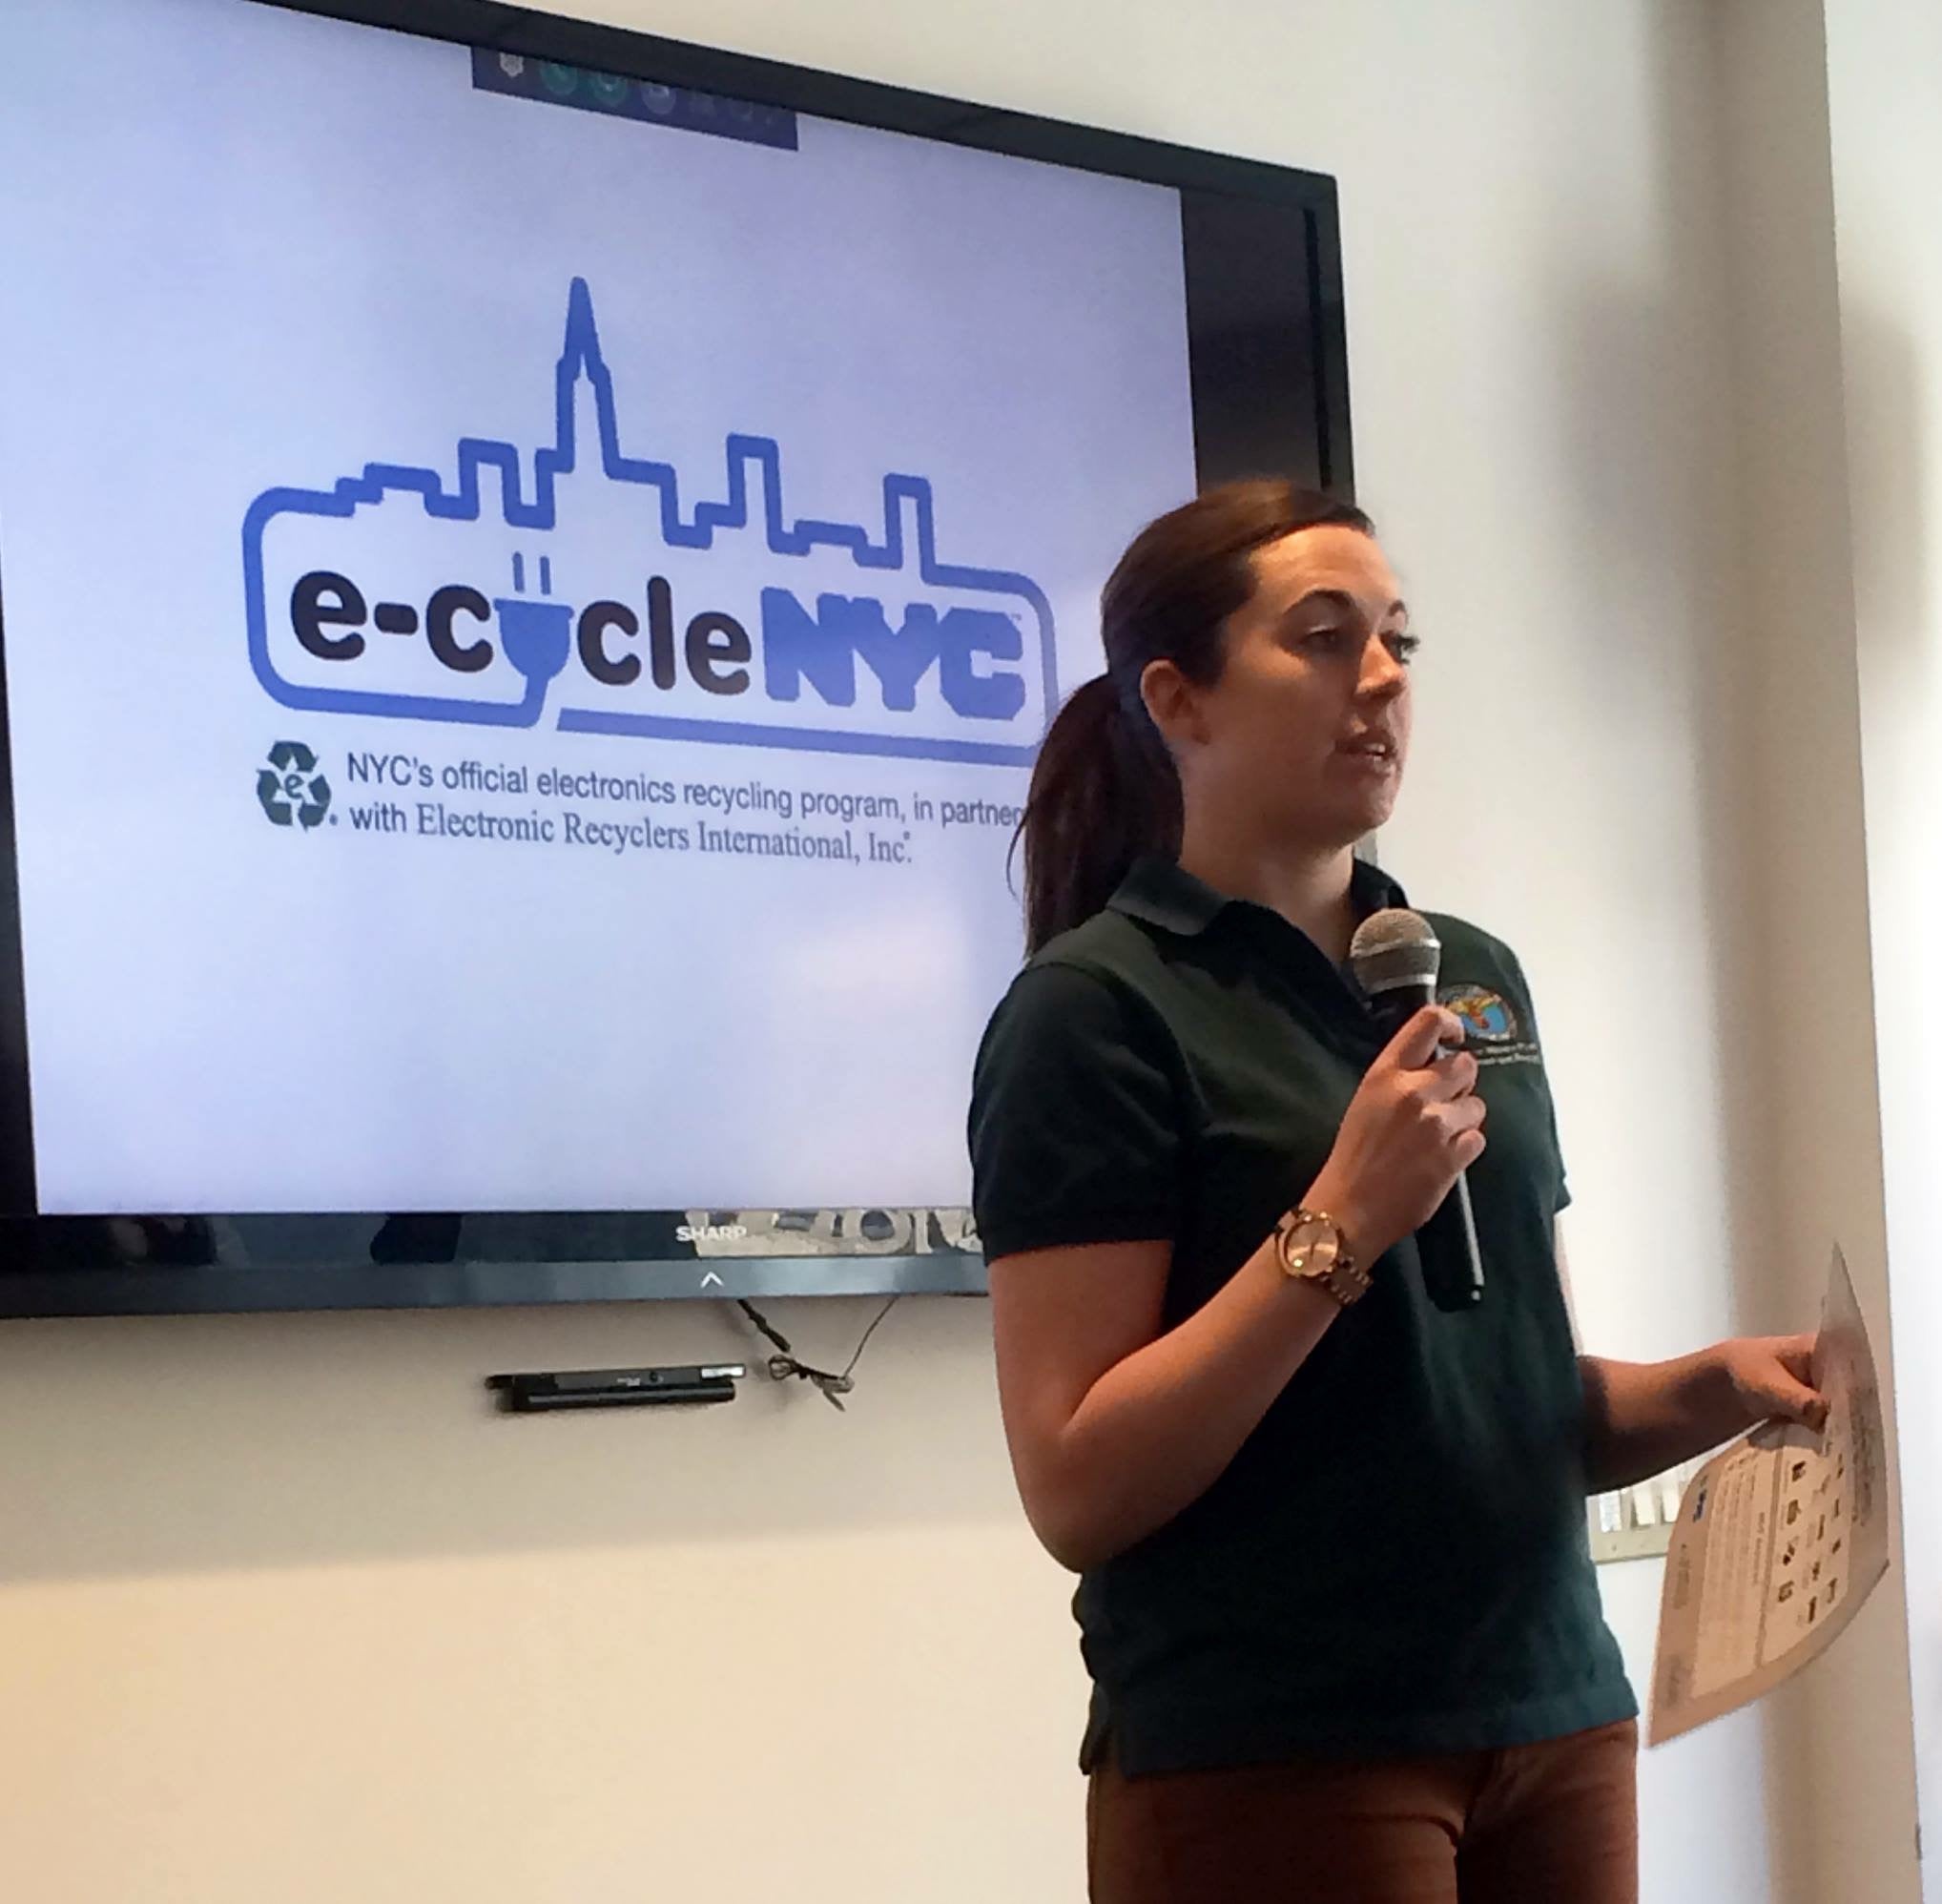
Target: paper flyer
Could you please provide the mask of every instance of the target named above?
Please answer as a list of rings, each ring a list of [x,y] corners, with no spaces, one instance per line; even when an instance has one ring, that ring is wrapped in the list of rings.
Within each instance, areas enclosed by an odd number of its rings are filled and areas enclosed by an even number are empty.
[[[1829,1407],[1821,1435],[1798,1424],[1766,1424],[1707,1461],[1687,1488],[1668,1550],[1650,1703],[1648,1743],[1662,1744],[1766,1695],[1828,1649],[1889,1569],[1889,1542],[1885,1444],[1876,1371],[1855,1293],[1841,1252],[1834,1250],[1812,1374]]]

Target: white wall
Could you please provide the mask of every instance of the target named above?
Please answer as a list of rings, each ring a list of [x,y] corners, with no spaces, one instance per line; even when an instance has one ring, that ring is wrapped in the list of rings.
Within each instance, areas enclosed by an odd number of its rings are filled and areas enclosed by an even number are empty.
[[[1868,891],[1880,1041],[1879,1092],[1893,1322],[1903,1380],[1898,1384],[1904,1548],[1922,1817],[1929,1845],[1942,1845],[1942,1607],[1935,1589],[1942,1560],[1942,1502],[1934,1483],[1942,1450],[1942,1400],[1930,1370],[1942,1347],[1942,1297],[1935,1277],[1942,1229],[1936,1164],[1942,1152],[1942,1087],[1920,1022],[1942,933],[1942,852],[1935,824],[1942,801],[1942,231],[1934,215],[1942,160],[1942,13],[1921,0],[1827,0],[1833,199],[1838,248],[1847,477],[1866,793]],[[1932,1858],[1924,1872],[1924,1897],[1942,1900],[1942,1867]]]
[[[0,1345],[0,1869],[72,1904],[319,1904],[359,1894],[564,1901],[600,1881],[933,1904],[1079,1895],[1081,1790],[1070,1762],[1083,1691],[1058,1574],[1023,1534],[1002,1460],[980,1305],[908,1304],[880,1332],[848,1418],[805,1396],[754,1396],[718,1414],[506,1422],[486,1416],[474,1384],[492,1368],[714,1356],[729,1321],[703,1308],[9,1326]],[[1579,1304],[1594,1345],[1625,1356],[1671,1353],[1735,1326],[1797,1320],[1766,1272],[1776,1233],[1754,1009],[1734,984],[1743,908],[1764,902],[1746,861],[1753,735],[1732,628],[1744,581],[1718,57],[1705,8],[1663,1],[1370,0],[1359,6],[1009,0],[944,10],[856,0],[779,11],[768,0],[615,0],[585,10],[651,30],[1336,173],[1342,185],[1358,469],[1430,632],[1419,756],[1391,857],[1427,901],[1466,909],[1520,944],[1540,994],[1580,1206],[1571,1217]],[[1645,1770],[1648,1904],[1745,1904],[1799,1888],[1810,1853],[1770,1811],[1770,1718],[1748,1714],[1653,1757]],[[1607,1569],[1615,1618],[1643,1679],[1657,1574]],[[838,1305],[786,1313],[807,1352],[837,1355],[869,1313]]]
[[[1742,495],[1741,615],[1727,651],[1755,745],[1745,784],[1752,817],[1746,843],[1752,881],[1741,937],[1749,1066],[1762,1104],[1747,1136],[1769,1159],[1767,1264],[1772,1280],[1804,1303],[1822,1281],[1829,1235],[1842,1239],[1880,1356],[1888,1361],[1902,1335],[1898,1305],[1891,1335],[1876,1079],[1875,991],[1870,968],[1869,845],[1862,803],[1863,705],[1856,669],[1855,585],[1864,528],[1855,512],[1844,401],[1843,351],[1850,348],[1847,227],[1836,243],[1835,181],[1846,128],[1830,124],[1826,31],[1834,14],[1816,0],[1735,0],[1718,10],[1729,163],[1729,258]],[[1907,1632],[1914,1556],[1896,1552],[1893,1571],[1830,1659],[1771,1705],[1777,1750],[1770,1794],[1794,1844],[1787,1894],[1802,1903],[1849,1896],[1906,1904],[1917,1896]],[[1883,1024],[1882,1061],[1892,1064],[1902,1026]]]
[[[602,1890],[827,1899],[1071,1898],[1078,1891],[1071,1761],[1081,1680],[1064,1627],[1063,1577],[1020,1529],[998,1440],[982,1304],[942,1300],[902,1307],[878,1332],[847,1417],[802,1392],[755,1391],[723,1411],[512,1419],[488,1415],[479,1378],[495,1368],[710,1359],[748,1347],[708,1308],[10,1325],[0,1347],[0,1892],[82,1904],[342,1904],[345,1899],[577,1900]],[[785,1328],[812,1361],[846,1355],[871,1310],[847,1302],[789,1313]]]

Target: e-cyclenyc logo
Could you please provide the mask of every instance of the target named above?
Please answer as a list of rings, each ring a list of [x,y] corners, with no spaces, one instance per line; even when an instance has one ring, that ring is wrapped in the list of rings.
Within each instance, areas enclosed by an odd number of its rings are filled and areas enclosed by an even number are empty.
[[[1028,764],[1057,699],[1052,612],[1043,591],[1025,574],[939,561],[930,480],[901,473],[883,477],[881,528],[784,514],[781,449],[774,438],[729,435],[719,498],[684,506],[675,466],[623,454],[612,376],[603,357],[587,283],[573,279],[554,384],[554,442],[527,455],[508,441],[462,437],[451,485],[436,469],[373,463],[324,490],[278,486],[258,494],[244,517],[243,552],[250,658],[261,685],[283,706],[306,712],[532,728],[547,720],[562,731],[1012,765]]]

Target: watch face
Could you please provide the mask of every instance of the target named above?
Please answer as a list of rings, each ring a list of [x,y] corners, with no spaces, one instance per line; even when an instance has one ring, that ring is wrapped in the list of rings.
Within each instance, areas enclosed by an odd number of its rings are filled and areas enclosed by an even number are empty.
[[[1318,1216],[1303,1215],[1291,1225],[1287,1239],[1286,1260],[1291,1271],[1298,1274],[1326,1273],[1333,1269],[1339,1251],[1339,1238],[1333,1225]]]

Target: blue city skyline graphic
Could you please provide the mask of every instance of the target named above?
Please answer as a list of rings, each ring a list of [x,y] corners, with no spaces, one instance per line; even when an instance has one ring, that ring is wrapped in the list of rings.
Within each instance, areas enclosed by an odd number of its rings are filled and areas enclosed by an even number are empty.
[[[724,438],[725,494],[682,510],[680,478],[673,465],[623,453],[613,376],[602,351],[589,285],[578,276],[570,283],[563,344],[554,369],[555,441],[527,453],[510,441],[462,435],[451,485],[437,468],[373,461],[327,488],[272,486],[252,501],[243,520],[243,572],[250,663],[261,686],[280,705],[300,712],[527,729],[541,725],[554,683],[573,657],[575,607],[550,598],[555,565],[543,549],[536,564],[541,595],[527,594],[527,549],[505,544],[496,553],[515,590],[489,601],[501,652],[526,684],[511,702],[289,679],[273,659],[263,543],[270,525],[286,516],[349,521],[361,510],[415,499],[428,519],[456,522],[486,521],[485,472],[496,472],[504,527],[523,537],[550,535],[559,528],[558,479],[576,473],[580,450],[577,402],[584,382],[592,398],[601,475],[652,493],[659,506],[646,516],[669,550],[712,551],[718,533],[751,528],[751,469],[758,473],[765,554],[775,562],[761,590],[765,613],[779,595],[798,634],[795,672],[781,693],[758,634],[751,660],[769,669],[769,698],[738,693],[733,714],[656,713],[564,697],[553,717],[556,731],[1012,766],[1029,765],[1058,699],[1053,611],[1044,591],[1025,573],[940,562],[937,554],[933,483],[925,476],[892,472],[881,479],[881,536],[863,524],[785,516],[781,444],[774,437],[733,431]],[[849,706],[809,647],[859,610],[877,614],[875,640],[852,645],[879,674],[885,712],[916,716],[915,681],[947,647],[957,653],[951,733],[816,726],[780,716],[807,682],[830,707]],[[904,577],[902,627],[889,603],[821,596],[815,616],[784,594],[792,565],[825,550],[847,552],[862,589],[880,598],[887,578]],[[382,633],[415,633],[417,610],[379,603],[374,624]],[[990,609],[925,605],[924,590],[990,598]],[[900,691],[878,659],[916,631],[916,646],[899,663]],[[644,550],[630,546],[604,556],[605,563],[640,566]],[[1038,693],[1012,669],[976,667],[971,655],[1032,671]],[[751,720],[753,700],[778,717]]]

